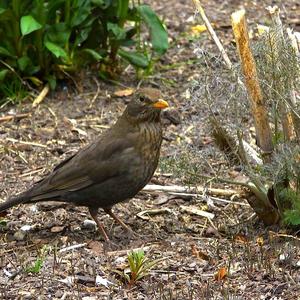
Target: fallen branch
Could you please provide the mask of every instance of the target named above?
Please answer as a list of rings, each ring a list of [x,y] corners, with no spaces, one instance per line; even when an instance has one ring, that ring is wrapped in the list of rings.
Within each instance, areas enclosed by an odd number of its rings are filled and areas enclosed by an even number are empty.
[[[1,117],[0,118],[0,123],[9,121],[14,120],[20,120],[26,118],[30,116],[30,113],[24,113],[22,114],[9,115]]]
[[[223,196],[227,196],[229,197],[233,195],[240,194],[240,191],[229,189],[212,188],[208,188],[200,186],[195,187],[181,186],[165,186],[148,184],[144,187],[143,191],[148,192],[159,191],[171,193],[207,193],[213,195]]]
[[[238,205],[243,206],[248,206],[249,208],[249,204],[225,199],[221,198],[213,197],[214,196],[209,196],[209,199],[213,200],[213,201],[222,203]],[[169,192],[170,195],[186,197],[200,197],[204,200],[207,200],[206,196],[201,195],[203,194],[184,193]]]
[[[38,147],[45,148],[47,148],[47,146],[45,145],[33,142],[29,142],[13,139],[15,138],[6,138],[6,141],[10,141],[10,142],[22,144],[27,145]]]

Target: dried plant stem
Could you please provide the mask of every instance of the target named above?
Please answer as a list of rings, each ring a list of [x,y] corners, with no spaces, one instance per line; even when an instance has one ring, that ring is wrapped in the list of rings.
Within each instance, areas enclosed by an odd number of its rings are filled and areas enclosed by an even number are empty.
[[[195,187],[189,186],[165,186],[149,184],[144,187],[143,191],[147,192],[151,192],[155,191],[155,192],[159,191],[166,192],[189,193],[194,192],[198,193],[202,192],[203,193],[205,192],[211,195],[224,196],[229,196],[229,197],[236,194],[239,194],[239,191],[226,188],[227,189],[216,188],[212,188],[199,186]]]
[[[239,54],[241,61],[247,89],[250,96],[253,116],[254,118],[257,137],[258,143],[262,150],[267,153],[271,153],[273,149],[272,137],[266,109],[264,103],[262,92],[259,84],[255,62],[252,53],[250,49],[250,45],[245,16],[245,10],[239,10],[231,15],[232,25],[234,34],[238,49]]]
[[[275,60],[277,61],[279,55],[278,50],[284,42],[284,36],[282,24],[279,13],[280,13],[280,9],[276,6],[272,7],[268,7],[268,10],[272,20],[276,28],[276,32],[278,33],[279,37],[280,38],[274,38],[272,42],[274,43],[274,48],[275,50],[273,54],[275,56]],[[282,127],[284,136],[286,141],[290,140],[290,139],[293,134],[293,130],[292,117],[291,113],[283,101],[279,101],[279,111],[281,118]]]
[[[289,104],[291,105],[291,114],[294,127],[295,133],[299,142],[300,139],[300,120],[299,115],[297,115],[295,107],[296,107],[297,100],[296,97],[296,93],[295,89],[290,90],[290,94],[291,100]],[[293,49],[294,49],[295,55],[299,57],[300,53],[300,39],[298,42],[297,37],[295,32],[294,34],[290,28],[287,28],[287,34],[290,41],[290,43]]]
[[[46,84],[40,93],[33,102],[32,107],[34,108],[40,104],[44,99],[47,95],[48,93],[50,88],[48,84]]]
[[[205,24],[208,31],[211,37],[217,46],[225,62],[227,67],[230,69],[232,68],[232,64],[223,46],[215,32],[204,11],[199,0],[193,0],[193,2],[200,15],[201,18]]]
[[[225,63],[228,68],[228,69],[232,70],[232,64],[221,42],[215,32],[212,26],[205,13],[200,1],[198,0],[193,0],[195,6],[201,18],[205,24],[208,31],[211,37],[215,43],[220,52]],[[240,79],[238,75],[235,76],[237,76],[237,80],[240,85],[244,86],[243,82]],[[241,153],[243,149],[239,149],[241,157],[243,157],[247,155],[246,153]],[[250,150],[252,153],[257,152],[249,145]],[[221,124],[217,121],[218,124],[220,128],[222,128]]]

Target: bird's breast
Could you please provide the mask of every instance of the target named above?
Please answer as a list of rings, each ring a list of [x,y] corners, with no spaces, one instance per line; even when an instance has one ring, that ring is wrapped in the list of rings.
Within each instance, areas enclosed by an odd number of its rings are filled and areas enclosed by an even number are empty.
[[[149,123],[140,125],[139,132],[140,132],[138,141],[137,146],[140,158],[141,158],[140,163],[139,169],[140,175],[146,183],[150,180],[157,166],[159,157],[160,149],[162,141],[162,129],[160,123]]]

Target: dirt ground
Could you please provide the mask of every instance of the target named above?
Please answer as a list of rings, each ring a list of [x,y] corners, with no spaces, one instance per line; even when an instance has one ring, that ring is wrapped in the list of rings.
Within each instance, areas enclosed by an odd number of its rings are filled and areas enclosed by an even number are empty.
[[[236,186],[206,184],[206,186],[225,190],[227,196],[205,193],[196,197],[188,195],[173,195],[161,192],[141,192],[129,202],[116,205],[114,210],[139,236],[128,237],[121,227],[102,212],[98,212],[114,244],[106,244],[96,231],[86,208],[52,204],[26,205],[12,208],[6,216],[0,217],[0,299],[7,299],[252,299],[296,299],[300,297],[300,260],[299,241],[296,235],[288,234],[275,227],[267,228],[258,221],[243,194]],[[0,201],[23,190],[48,172],[59,162],[96,137],[114,122],[124,109],[126,99],[114,96],[115,91],[138,86],[133,70],[129,68],[120,80],[120,86],[102,82],[91,72],[80,82],[82,93],[69,85],[61,85],[58,91],[50,95],[34,110],[28,101],[16,106],[7,106],[2,109],[1,116],[17,113],[32,113],[27,118],[0,123]],[[225,176],[238,178],[242,176],[239,167],[230,168],[225,158],[214,145],[207,124],[207,108],[195,104],[195,98],[189,91],[196,81],[200,86],[205,74],[202,62],[195,55],[199,49],[213,58],[218,51],[205,32],[196,39],[191,33],[191,27],[196,24],[192,1],[182,0],[151,1],[151,4],[164,19],[169,31],[171,48],[158,63],[156,72],[141,84],[160,87],[173,109],[165,114],[163,120],[165,127],[160,166],[152,180],[151,184],[185,186],[185,182],[180,176],[169,171],[166,161],[191,150],[199,160],[204,160],[213,168],[221,169]],[[265,7],[276,4],[281,7],[284,23],[300,30],[300,5],[298,1],[216,1],[201,1],[209,18],[216,26],[218,34],[226,48],[232,49],[232,35],[230,27],[230,14],[238,8],[246,7],[250,29],[256,23],[269,24]],[[123,271],[126,265],[127,252],[142,247],[148,260],[160,260],[146,276],[132,285],[128,285],[116,271]],[[213,214],[213,219],[197,215],[200,210]],[[213,171],[206,167],[198,172],[211,176]],[[230,50],[231,60],[236,61],[235,52]],[[215,63],[215,71],[223,67]]]

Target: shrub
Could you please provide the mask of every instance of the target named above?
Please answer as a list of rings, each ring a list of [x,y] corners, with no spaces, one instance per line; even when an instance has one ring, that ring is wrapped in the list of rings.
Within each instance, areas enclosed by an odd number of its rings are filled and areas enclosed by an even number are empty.
[[[10,0],[0,0],[0,83],[6,80],[24,80],[37,86],[46,80],[54,89],[57,79],[63,77],[68,73],[73,73],[93,62],[101,63],[102,76],[112,76],[116,73],[119,57],[138,68],[146,69],[150,67],[153,56],[163,54],[168,48],[167,33],[162,23],[150,6],[141,4],[135,5],[133,0],[131,6],[128,0]],[[141,35],[141,27],[144,23],[150,32],[151,43],[146,44]]]

